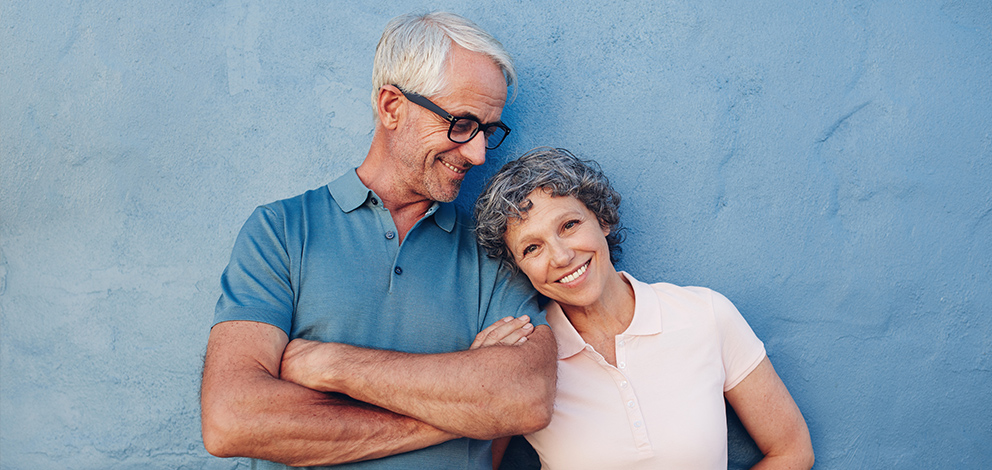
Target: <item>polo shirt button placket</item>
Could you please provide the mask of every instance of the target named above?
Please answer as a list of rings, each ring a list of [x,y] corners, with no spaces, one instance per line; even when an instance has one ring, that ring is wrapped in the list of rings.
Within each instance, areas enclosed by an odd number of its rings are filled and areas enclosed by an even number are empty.
[[[621,370],[626,370],[626,364],[625,360],[626,356],[626,352],[624,348],[626,343],[624,337],[621,336],[617,338],[616,346],[616,350],[617,368]]]
[[[646,446],[650,447],[650,440],[643,423],[643,416],[638,406],[636,399],[630,399],[626,402],[628,419],[632,426],[631,430],[633,433],[638,447]]]

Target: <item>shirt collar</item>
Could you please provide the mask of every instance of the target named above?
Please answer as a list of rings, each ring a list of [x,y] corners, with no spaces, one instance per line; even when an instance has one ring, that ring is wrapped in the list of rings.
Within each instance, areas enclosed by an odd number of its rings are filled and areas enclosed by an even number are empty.
[[[629,274],[623,271],[619,273],[628,280],[633,288],[635,300],[635,309],[633,318],[631,323],[625,331],[623,335],[641,335],[643,336],[657,334],[663,332],[662,323],[662,311],[657,293],[651,285],[638,281]]]
[[[357,169],[353,169],[326,185],[332,197],[343,212],[348,213],[367,203],[373,198],[381,201],[378,195],[364,185],[357,174]],[[453,230],[456,219],[454,206],[449,203],[434,202],[424,216],[429,217],[433,215],[432,220],[442,229],[449,233]]]
[[[621,275],[627,279],[633,287],[635,300],[635,307],[633,319],[622,335],[626,336],[643,336],[657,334],[662,332],[662,319],[659,299],[651,286],[635,279],[626,272],[620,271]],[[554,333],[558,344],[558,359],[565,359],[581,352],[587,345],[572,325],[556,302],[550,302],[547,307],[546,318]]]

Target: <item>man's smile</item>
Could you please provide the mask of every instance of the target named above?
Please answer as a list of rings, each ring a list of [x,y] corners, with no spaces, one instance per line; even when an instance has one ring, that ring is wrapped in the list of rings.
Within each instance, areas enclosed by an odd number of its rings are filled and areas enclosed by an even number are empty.
[[[442,160],[441,159],[441,163],[448,168],[455,172],[459,174],[463,174],[467,172],[469,168],[462,169],[454,166]]]

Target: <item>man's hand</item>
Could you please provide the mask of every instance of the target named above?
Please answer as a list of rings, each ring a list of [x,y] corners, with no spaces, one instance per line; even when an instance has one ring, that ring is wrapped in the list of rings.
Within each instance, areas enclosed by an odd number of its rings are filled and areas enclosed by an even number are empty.
[[[529,335],[534,332],[534,328],[530,321],[529,316],[524,315],[518,318],[506,317],[494,323],[479,333],[476,337],[470,349],[475,349],[497,345],[518,345],[527,341]]]

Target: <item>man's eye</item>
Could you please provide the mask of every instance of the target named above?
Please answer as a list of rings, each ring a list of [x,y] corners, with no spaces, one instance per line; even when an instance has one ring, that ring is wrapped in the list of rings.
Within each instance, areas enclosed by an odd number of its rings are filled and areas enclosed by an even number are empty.
[[[565,229],[570,229],[574,227],[574,226],[578,224],[578,222],[577,220],[573,220],[565,223],[564,226]]]
[[[453,127],[453,131],[457,133],[470,133],[476,125],[473,121],[465,119],[461,119],[456,121]]]

